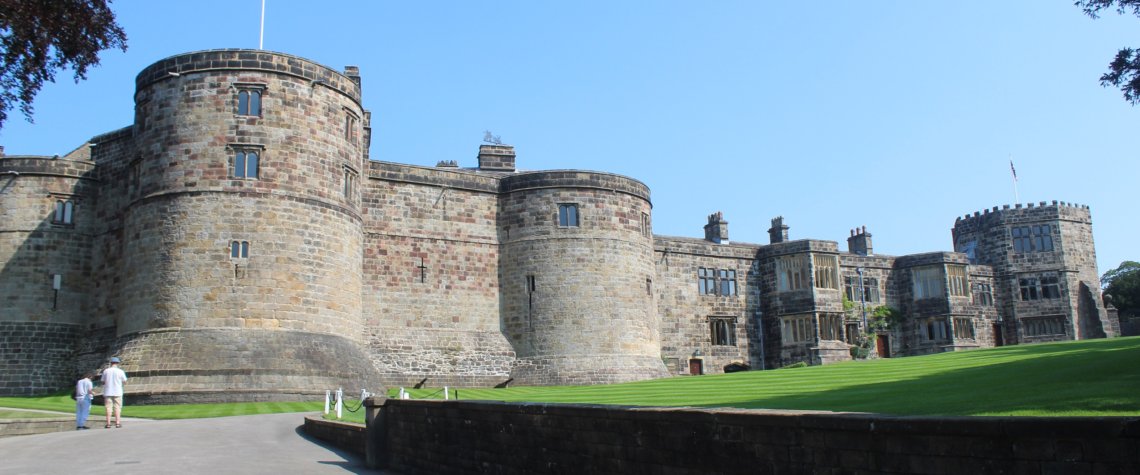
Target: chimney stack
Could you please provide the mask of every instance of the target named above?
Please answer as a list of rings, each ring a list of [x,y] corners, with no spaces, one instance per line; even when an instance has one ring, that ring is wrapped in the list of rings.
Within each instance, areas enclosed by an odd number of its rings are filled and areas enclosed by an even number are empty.
[[[861,227],[851,230],[851,236],[847,239],[849,252],[853,254],[868,256],[873,254],[871,234],[867,232],[865,225]]]
[[[483,144],[479,146],[478,163],[479,170],[492,171],[503,171],[512,172],[516,171],[515,164],[516,157],[514,147],[510,145],[496,144]]]
[[[788,226],[783,224],[783,216],[779,216],[771,220],[771,227],[768,231],[770,236],[770,243],[773,244],[785,242],[789,240]]]
[[[708,216],[708,224],[704,225],[705,237],[706,240],[719,244],[729,244],[728,226],[728,222],[724,220],[722,212],[719,211]]]

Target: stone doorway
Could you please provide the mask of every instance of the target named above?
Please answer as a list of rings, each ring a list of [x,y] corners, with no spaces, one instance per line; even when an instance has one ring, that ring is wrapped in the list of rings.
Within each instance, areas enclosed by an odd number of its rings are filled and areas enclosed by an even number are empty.
[[[703,359],[693,358],[689,360],[689,371],[690,375],[700,375],[704,374],[703,367]]]
[[[1001,323],[993,323],[993,338],[995,347],[999,347],[1004,345],[1003,330]]]
[[[890,351],[889,336],[885,334],[878,334],[876,345],[879,358],[890,358]]]

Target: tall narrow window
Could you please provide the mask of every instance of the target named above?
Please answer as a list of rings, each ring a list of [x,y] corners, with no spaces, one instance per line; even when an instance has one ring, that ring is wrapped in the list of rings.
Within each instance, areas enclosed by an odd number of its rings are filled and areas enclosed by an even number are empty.
[[[53,215],[52,222],[56,224],[64,224],[68,225],[73,224],[74,210],[74,205],[72,201],[68,200],[58,200],[55,206],[55,210]]]
[[[951,296],[965,297],[969,297],[969,287],[967,274],[965,266],[955,265],[947,265],[947,270],[950,293]]]
[[[250,245],[248,241],[231,241],[231,258],[249,258],[249,249]]]
[[[355,170],[345,167],[344,169],[344,173],[343,194],[345,198],[351,198],[354,196],[357,177],[358,176]]]
[[[719,346],[736,346],[736,319],[733,317],[709,317],[711,340],[712,345]]]
[[[698,268],[698,287],[700,295],[712,295],[716,293],[715,269],[700,267],[702,268]]]
[[[1039,252],[1053,251],[1053,246],[1051,234],[1051,225],[1040,225],[1032,227],[1032,233],[1034,249]]]
[[[564,227],[578,227],[579,223],[578,204],[573,204],[564,203],[559,205],[559,226]]]
[[[837,256],[813,254],[813,258],[815,282],[815,287],[819,288],[834,289],[838,290],[838,271]]]
[[[646,287],[647,295],[652,296],[652,280],[648,278],[646,280]]]
[[[261,116],[261,104],[262,90],[253,88],[238,88],[237,107],[236,115],[247,116]]]
[[[941,266],[929,266],[931,267],[916,268],[912,270],[913,288],[913,296],[914,300],[918,300],[932,298],[940,298],[944,297],[945,280]]]
[[[651,227],[650,218],[648,213],[642,213],[641,226],[642,234],[647,237],[651,237]]]
[[[806,255],[796,255],[792,256],[782,256],[777,258],[775,262],[777,277],[777,290],[781,292],[803,289],[807,288],[809,284],[807,257]]]
[[[259,152],[254,149],[235,149],[232,172],[234,178],[255,179],[259,178]]]
[[[975,305],[988,306],[993,306],[992,285],[987,283],[979,283],[974,285],[973,294],[973,301]]]
[[[357,140],[357,126],[358,118],[352,113],[346,111],[345,117],[344,136],[345,140],[355,144]]]

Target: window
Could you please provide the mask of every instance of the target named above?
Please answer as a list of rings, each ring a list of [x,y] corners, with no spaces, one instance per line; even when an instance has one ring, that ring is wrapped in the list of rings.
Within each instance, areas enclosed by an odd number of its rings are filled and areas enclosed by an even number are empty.
[[[1014,227],[1011,230],[1015,252],[1023,253],[1032,252],[1047,252],[1053,250],[1052,233],[1051,235],[1052,225],[1045,225]]]
[[[813,258],[815,281],[815,287],[829,289],[839,289],[838,282],[838,263],[837,256],[829,255],[822,255],[814,254]]]
[[[641,222],[642,234],[647,237],[651,237],[651,227],[650,218],[648,213],[642,213],[642,218]]]
[[[1035,250],[1040,252],[1051,251],[1053,250],[1053,246],[1051,234],[1051,226],[1049,225],[1032,226],[1032,232],[1034,247]]]
[[[358,175],[356,171],[346,167],[344,169],[344,173],[343,194],[345,198],[351,198],[354,196],[356,183]]]
[[[812,317],[808,315],[784,317],[781,320],[782,343],[787,344],[800,343],[814,341],[814,330],[812,324]]]
[[[1056,299],[1061,298],[1058,276],[1042,276],[1040,280],[1041,288],[1041,296],[1045,299]]]
[[[1041,299],[1056,299],[1061,298],[1059,280],[1056,275],[1047,275],[1038,277],[1025,277],[1019,279],[1020,294],[1022,301],[1029,301]]]
[[[233,165],[233,178],[255,179],[259,178],[259,151],[248,149],[235,149]]]
[[[69,225],[73,224],[74,210],[74,203],[69,200],[58,200],[55,205],[55,209],[52,219],[53,224],[62,224]]]
[[[648,278],[646,280],[646,287],[647,295],[652,296],[652,280]]]
[[[926,341],[936,341],[945,340],[949,338],[947,323],[944,318],[930,318],[920,322],[919,331],[921,337]]]
[[[975,335],[973,321],[971,318],[953,318],[953,334],[955,339],[975,339]]]
[[[712,345],[721,346],[736,346],[736,321],[735,317],[709,317],[710,332]]]
[[[231,241],[231,258],[249,258],[249,248],[250,246],[248,241]]]
[[[818,316],[819,322],[820,340],[827,340],[842,341],[844,322],[842,314],[832,314],[821,314]]]
[[[728,296],[736,295],[736,277],[735,270],[720,269],[719,271],[720,287],[719,295]]]
[[[949,285],[950,295],[960,297],[969,297],[969,287],[967,274],[965,266],[957,265],[946,265]]]
[[[1066,330],[1063,317],[1059,316],[1053,316],[1049,317],[1031,318],[1022,319],[1021,322],[1023,326],[1025,335],[1030,336],[1061,335],[1066,334]]]
[[[777,291],[782,292],[808,288],[808,276],[807,255],[796,255],[794,256],[782,256],[777,258],[775,262],[776,266],[777,280]]]
[[[578,208],[577,204],[559,204],[559,226],[564,227],[578,227],[579,223]]]
[[[357,142],[357,118],[352,112],[346,112],[345,120],[344,139],[354,144]]]
[[[993,306],[992,285],[987,283],[979,283],[974,285],[973,294],[973,302],[975,305],[988,306]]]
[[[860,296],[856,289],[859,287],[859,276],[849,276],[844,278],[844,288],[847,299],[853,302],[860,302],[860,297],[867,303],[880,303],[880,294],[877,279],[865,277],[863,279],[863,294]]]
[[[698,269],[698,287],[700,295],[711,295],[730,296],[737,295],[736,282],[736,270],[708,268],[702,267]]]
[[[262,90],[255,88],[239,88],[237,102],[237,115],[246,116],[261,116],[261,104]]]
[[[536,290],[536,279],[534,275],[526,275],[526,288],[528,293],[534,293]]]
[[[930,266],[932,267],[916,268],[912,270],[913,284],[913,296],[914,300],[933,298],[942,298],[944,295],[944,279],[942,271],[942,266]]]
[[[1037,278],[1021,278],[1019,282],[1021,294],[1021,300],[1026,301],[1035,300],[1039,300],[1039,284]]]

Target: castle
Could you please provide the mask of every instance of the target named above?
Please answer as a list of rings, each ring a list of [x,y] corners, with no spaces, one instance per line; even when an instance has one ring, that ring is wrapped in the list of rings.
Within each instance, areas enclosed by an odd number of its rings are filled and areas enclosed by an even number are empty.
[[[0,178],[0,395],[37,395],[66,387],[78,370],[96,368],[114,354],[132,377],[128,394],[138,402],[296,399],[334,388],[375,388],[427,381],[434,386],[597,384],[722,371],[729,365],[767,370],[798,362],[821,364],[850,359],[871,312],[888,305],[899,316],[892,326],[875,326],[873,351],[886,358],[1006,344],[1116,336],[1120,325],[1101,302],[1089,208],[1062,202],[1004,206],[955,220],[954,251],[894,257],[874,254],[870,232],[853,229],[844,252],[833,240],[792,240],[783,218],[773,218],[769,245],[730,242],[727,222],[719,212],[708,217],[704,239],[653,235],[650,188],[633,178],[583,170],[522,171],[511,146],[492,143],[479,146],[477,167],[464,168],[449,160],[432,167],[369,160],[370,113],[363,108],[358,68],[336,71],[296,56],[255,50],[210,50],[165,58],[137,75],[133,125],[98,136],[66,156],[1,156]]]

